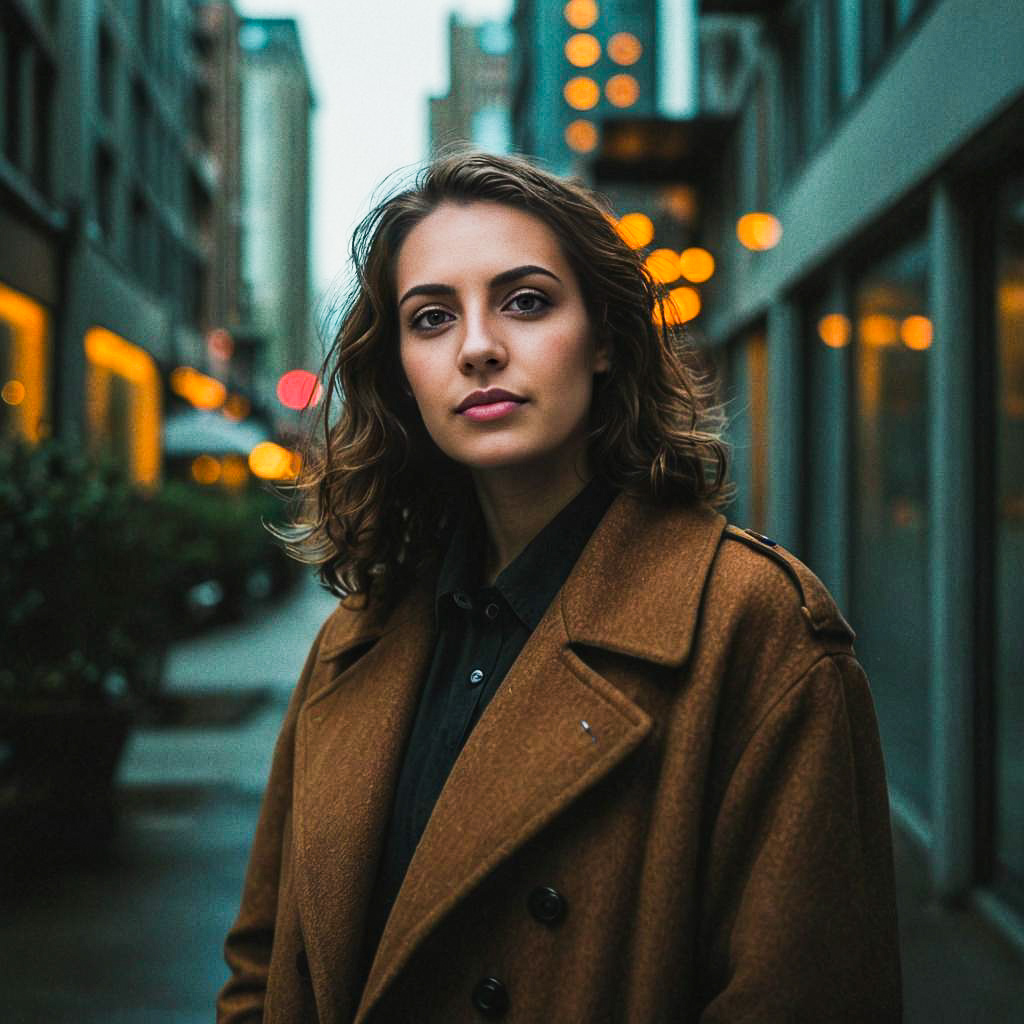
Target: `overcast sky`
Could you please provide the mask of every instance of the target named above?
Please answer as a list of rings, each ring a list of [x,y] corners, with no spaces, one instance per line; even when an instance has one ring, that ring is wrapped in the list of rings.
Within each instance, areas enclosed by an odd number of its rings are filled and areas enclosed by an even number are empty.
[[[427,97],[448,91],[447,18],[452,9],[473,20],[508,18],[512,0],[236,0],[241,15],[296,18],[316,100],[314,119],[313,270],[315,288],[319,294],[332,287],[344,269],[350,232],[368,208],[370,194],[391,171],[422,160],[427,148]]]

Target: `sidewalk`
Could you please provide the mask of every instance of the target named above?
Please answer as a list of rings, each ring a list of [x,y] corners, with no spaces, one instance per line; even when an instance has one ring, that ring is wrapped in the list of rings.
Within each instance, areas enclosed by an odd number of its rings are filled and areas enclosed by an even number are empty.
[[[168,666],[168,692],[192,697],[201,706],[204,693],[227,694],[247,714],[240,722],[188,727],[144,728],[134,735],[120,771],[122,826],[109,858],[93,864],[78,865],[26,882],[0,916],[0,1023],[7,1024],[206,1024],[213,1019],[213,998],[226,976],[220,945],[237,909],[249,847],[279,723],[313,637],[337,601],[310,583],[284,602],[242,626],[223,629],[177,647]],[[1024,1018],[1024,964],[976,914],[945,911],[929,901],[923,863],[909,841],[897,835],[896,851],[907,1024],[1021,1024]],[[212,708],[223,717],[223,701]]]

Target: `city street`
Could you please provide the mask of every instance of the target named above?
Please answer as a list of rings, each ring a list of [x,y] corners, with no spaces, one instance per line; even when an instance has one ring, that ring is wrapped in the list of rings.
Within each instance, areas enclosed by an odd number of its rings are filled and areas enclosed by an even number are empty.
[[[62,867],[7,888],[0,923],[0,1020],[8,1024],[195,1024],[212,1020],[214,995],[226,976],[220,943],[236,909],[249,844],[275,736],[290,691],[314,634],[335,600],[309,582],[286,601],[241,626],[222,629],[175,648],[168,667],[168,693],[188,709],[180,723],[142,728],[132,738],[120,772],[121,829],[107,859]],[[1008,1024],[1019,1020],[1024,991],[1020,969],[1003,944],[974,917],[942,910],[927,902],[922,864],[905,841],[896,837],[907,1020],[913,1024]]]

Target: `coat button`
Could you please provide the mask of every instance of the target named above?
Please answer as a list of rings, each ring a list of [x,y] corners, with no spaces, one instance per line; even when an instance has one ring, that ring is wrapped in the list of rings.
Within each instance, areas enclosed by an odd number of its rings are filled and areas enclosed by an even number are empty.
[[[483,979],[478,983],[473,992],[472,999],[474,1005],[485,1017],[496,1019],[504,1016],[508,1008],[509,1002],[506,986],[498,979],[492,976]]]
[[[567,910],[567,903],[562,894],[552,887],[540,886],[532,891],[528,899],[528,908],[533,917],[540,922],[549,925],[555,925],[563,919]]]
[[[296,955],[295,961],[297,973],[304,979],[309,980],[310,974],[308,959],[306,951],[302,948]]]

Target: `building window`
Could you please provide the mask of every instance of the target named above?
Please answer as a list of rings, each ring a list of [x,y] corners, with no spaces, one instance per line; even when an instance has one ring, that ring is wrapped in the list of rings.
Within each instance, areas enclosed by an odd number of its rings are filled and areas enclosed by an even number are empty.
[[[802,6],[787,16],[782,29],[781,44],[783,104],[783,145],[784,165],[787,176],[793,175],[801,165],[807,152],[808,138],[808,92],[806,54],[806,26],[807,8]]]
[[[100,112],[109,121],[113,121],[115,117],[115,102],[116,90],[115,86],[116,74],[113,39],[106,25],[101,23],[99,30],[98,47],[98,83]]]
[[[149,205],[141,193],[137,189],[133,194],[131,206],[130,239],[129,249],[132,268],[138,279],[148,286],[152,286],[155,260],[153,250],[153,228]]]
[[[848,418],[849,355],[852,329],[849,317],[819,292],[809,297],[803,306],[802,335],[804,342],[804,379],[802,415],[803,459],[802,556],[836,595],[844,591],[842,552],[836,544],[845,511],[846,490],[843,484],[843,470],[846,464],[846,425]]]
[[[42,305],[20,292],[0,284],[0,437],[18,437],[34,443],[49,433],[48,415],[49,401],[48,376],[49,352],[49,315]]]
[[[1024,724],[1024,687],[1021,674],[1024,663],[1024,633],[1019,622],[1024,600],[1024,436],[1024,174],[1005,187],[999,206],[998,222],[995,307],[996,321],[996,413],[994,569],[994,690],[995,764],[994,867],[997,883],[1008,892],[1019,909],[1024,910],[1024,774],[1020,753]]]
[[[115,178],[115,163],[113,155],[107,146],[100,144],[96,148],[95,179],[96,199],[96,215],[98,224],[109,246],[114,243],[116,183]]]
[[[87,363],[86,382],[86,418],[90,447],[93,453],[112,456],[124,465],[135,482],[146,487],[159,483],[161,459],[161,381],[156,363],[145,350],[104,328],[94,327],[87,332],[84,340]]]
[[[853,499],[852,601],[861,655],[875,695],[891,781],[926,825],[930,818],[929,790],[931,713],[927,656],[929,645],[928,531],[929,527],[927,362],[933,335],[927,300],[927,251],[924,234],[869,266],[858,280],[855,295],[855,465]]]
[[[768,408],[767,345],[763,327],[749,333],[731,348],[727,373],[729,425],[729,439],[733,447],[735,480],[737,488],[735,503],[731,517],[741,524],[762,532],[770,530],[767,518],[768,452]]]

